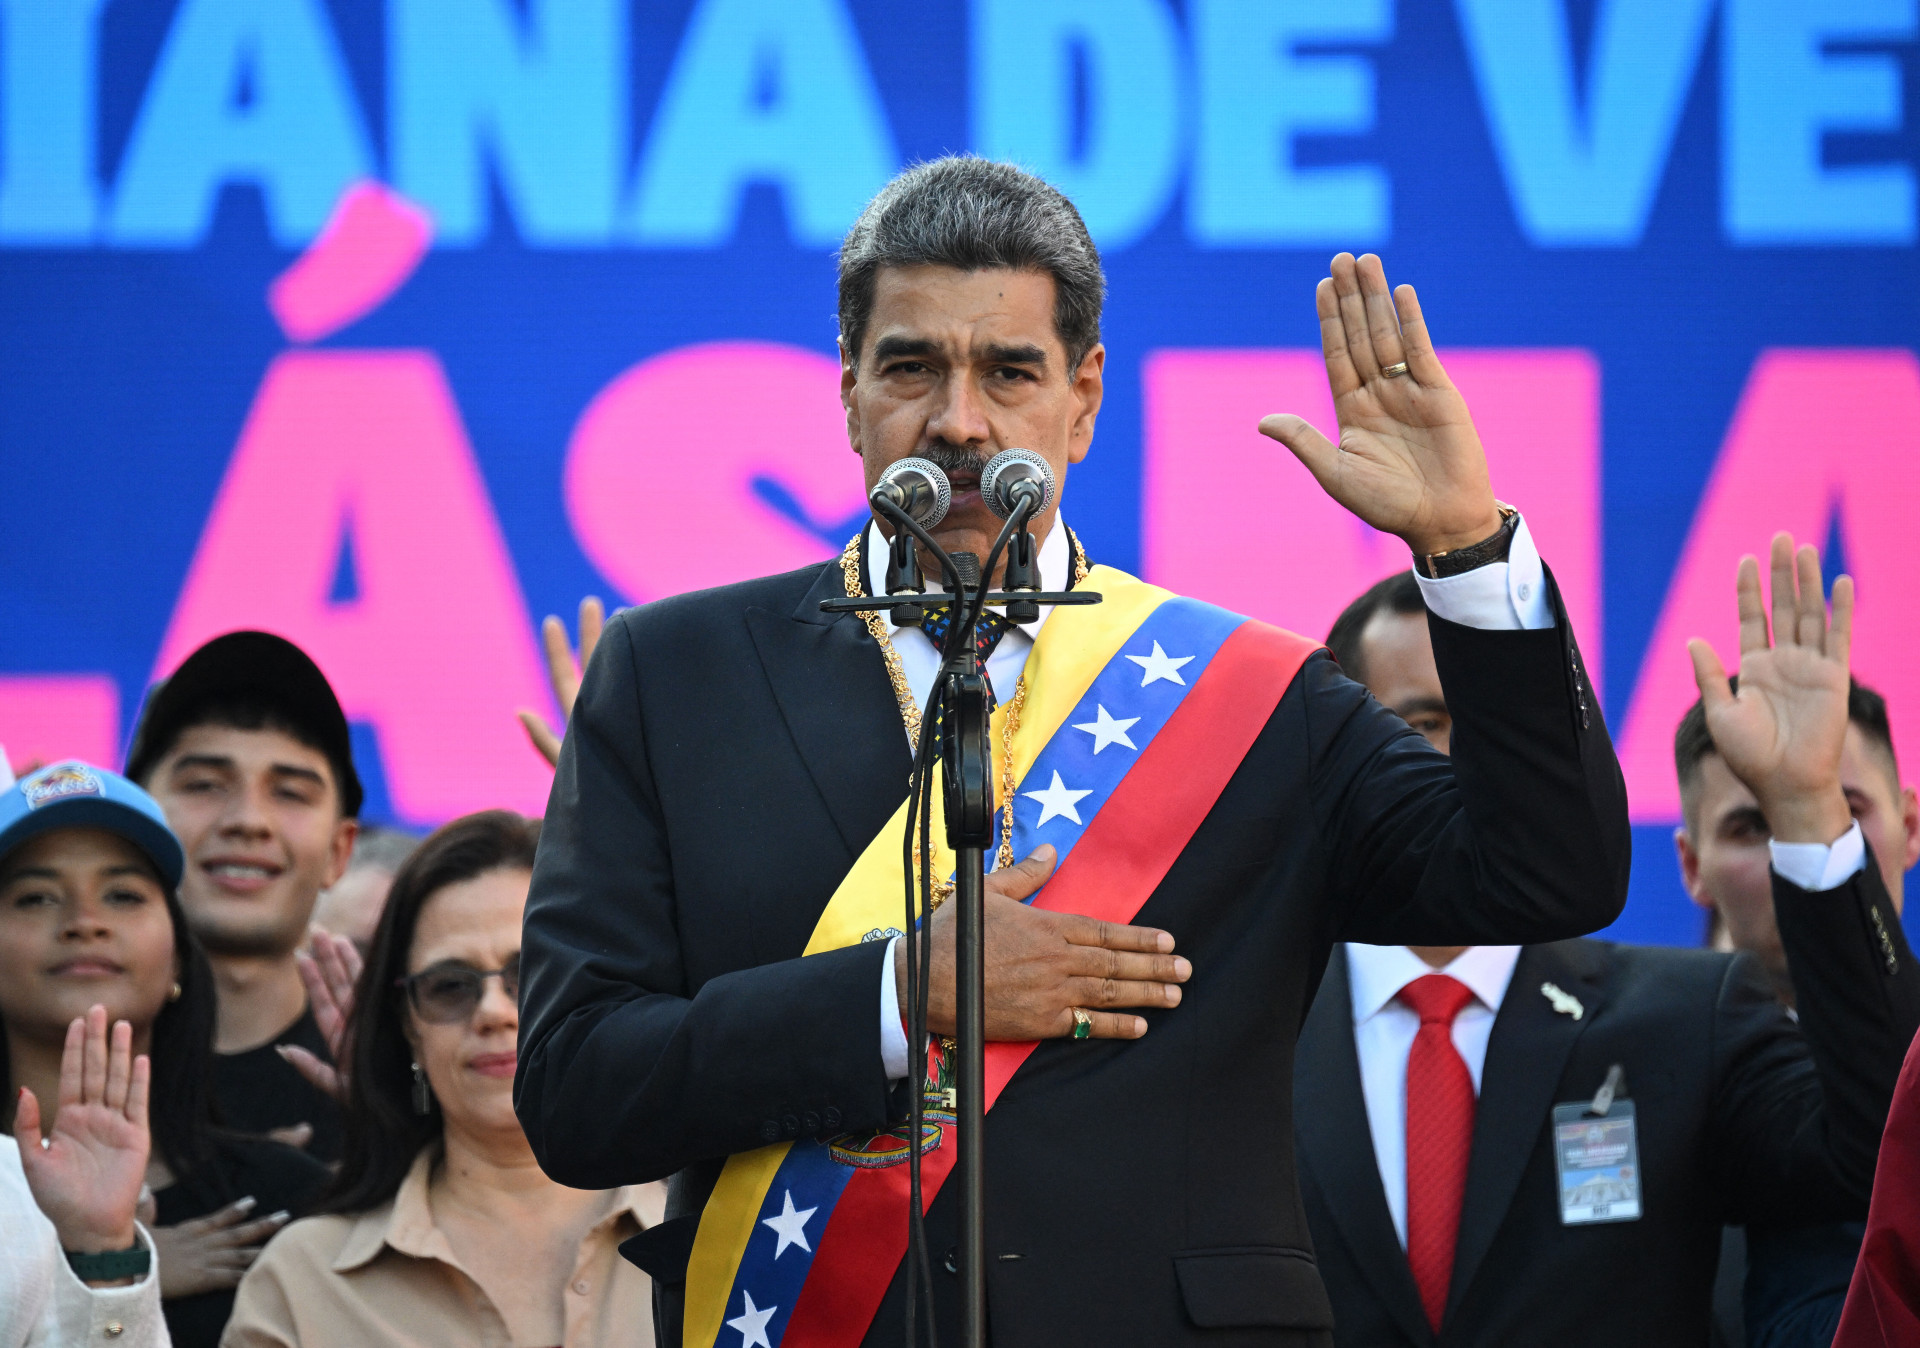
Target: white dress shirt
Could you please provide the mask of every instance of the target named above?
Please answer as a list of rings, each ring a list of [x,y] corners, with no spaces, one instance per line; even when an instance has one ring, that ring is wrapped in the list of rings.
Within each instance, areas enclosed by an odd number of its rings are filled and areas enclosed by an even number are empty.
[[[1489,1036],[1512,977],[1520,946],[1472,946],[1443,969],[1434,969],[1405,947],[1348,944],[1345,948],[1348,961],[1353,1024],[1363,1092],[1376,1161],[1395,1231],[1403,1248],[1406,1243],[1407,1194],[1406,1165],[1407,1060],[1421,1021],[1416,1013],[1396,999],[1399,991],[1414,979],[1440,972],[1458,980],[1475,995],[1453,1022],[1452,1038],[1469,1071],[1477,1098],[1480,1090]],[[1312,1108],[1305,1100],[1298,1107]]]
[[[1415,575],[1429,610],[1450,621],[1487,630],[1538,630],[1552,625],[1552,612],[1545,590],[1542,561],[1523,517],[1518,522],[1507,559],[1438,581]],[[883,1067],[890,1082],[908,1074],[908,1047],[900,1016],[894,970],[900,938],[892,940],[883,965],[880,1001]],[[890,633],[910,690],[923,707],[931,691],[940,665],[938,652],[920,629],[895,625]],[[1042,606],[1039,620],[1005,632],[986,667],[997,697],[1010,695],[1050,609]],[[1047,590],[1066,589],[1071,561],[1065,531],[1058,517],[1037,555],[1040,585]],[[865,541],[867,593],[882,594],[888,546],[876,523],[869,523]],[[929,577],[930,592],[939,583]]]
[[[39,1208],[27,1184],[16,1140],[0,1133],[0,1348],[81,1348],[85,1344],[107,1348],[163,1348],[171,1342],[160,1308],[157,1257],[144,1278],[131,1286],[94,1288],[76,1278],[62,1253],[54,1226]],[[144,1228],[136,1226],[138,1240],[153,1254],[153,1241]]]

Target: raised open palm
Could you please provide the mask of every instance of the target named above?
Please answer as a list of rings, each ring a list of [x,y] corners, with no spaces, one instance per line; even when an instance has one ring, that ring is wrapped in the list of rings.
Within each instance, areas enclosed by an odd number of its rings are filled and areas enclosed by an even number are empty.
[[[42,1145],[40,1104],[30,1090],[22,1089],[16,1111],[15,1133],[27,1182],[39,1207],[54,1225],[64,1249],[90,1254],[128,1248],[134,1241],[134,1220],[149,1154],[147,1100],[150,1075],[149,1058],[132,1053],[132,1028],[125,1020],[113,1025],[110,1041],[105,1008],[97,1005],[69,1026],[62,1062],[58,1108],[46,1146]]]
[[[1838,577],[1833,587],[1830,621],[1823,591],[1818,551],[1809,545],[1796,550],[1789,533],[1773,538],[1770,559],[1772,611],[1771,637],[1756,558],[1742,558],[1736,583],[1741,645],[1738,691],[1733,690],[1721,661],[1705,640],[1691,640],[1689,648],[1712,742],[1729,768],[1753,791],[1776,839],[1831,843],[1848,828],[1849,814],[1840,786],[1840,762],[1848,720],[1849,652],[1854,593],[1851,577]]]
[[[1497,531],[1500,523],[1483,449],[1465,403],[1436,356],[1413,287],[1405,284],[1390,292],[1379,257],[1341,253],[1315,293],[1329,383],[1340,428],[1337,446],[1299,415],[1275,414],[1261,419],[1260,432],[1287,445],[1335,500],[1376,528],[1401,536],[1417,554],[1447,551],[1477,543]]]

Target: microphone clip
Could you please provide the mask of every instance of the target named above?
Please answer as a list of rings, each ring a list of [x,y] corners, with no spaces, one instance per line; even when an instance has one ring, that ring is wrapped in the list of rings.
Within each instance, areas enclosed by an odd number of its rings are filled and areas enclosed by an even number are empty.
[[[1023,524],[1008,540],[1002,588],[1004,592],[1038,592],[1036,547],[1031,532],[1026,529]],[[1031,598],[1010,599],[1004,610],[1007,620],[1017,626],[1038,621],[1039,605]]]
[[[924,592],[924,583],[913,536],[904,529],[896,529],[889,546],[889,558],[885,579],[886,592],[890,595],[911,594],[917,595]],[[925,608],[917,603],[905,603],[892,608],[893,621],[898,625],[918,627],[924,621]]]

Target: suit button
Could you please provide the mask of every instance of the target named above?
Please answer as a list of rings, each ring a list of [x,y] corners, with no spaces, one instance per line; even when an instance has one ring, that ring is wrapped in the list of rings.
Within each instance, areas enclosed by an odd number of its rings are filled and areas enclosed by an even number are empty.
[[[822,1112],[823,1130],[830,1132],[836,1132],[840,1130],[842,1122],[842,1114],[837,1108],[829,1107]]]
[[[944,1256],[943,1265],[946,1271],[950,1274],[958,1275],[957,1246],[949,1246]]]
[[[760,1128],[760,1135],[764,1142],[771,1143],[778,1141],[780,1137],[780,1127],[774,1120],[766,1120]]]
[[[793,1138],[799,1135],[800,1121],[797,1116],[789,1114],[782,1117],[781,1124],[785,1138]]]
[[[812,1111],[805,1111],[801,1117],[801,1127],[804,1134],[808,1136],[818,1136],[822,1130],[822,1121],[820,1115]]]

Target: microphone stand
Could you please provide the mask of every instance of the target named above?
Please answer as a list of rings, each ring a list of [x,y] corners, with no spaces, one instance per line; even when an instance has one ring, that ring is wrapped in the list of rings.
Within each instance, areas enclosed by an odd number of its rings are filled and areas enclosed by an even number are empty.
[[[897,543],[902,530],[924,545],[938,562],[955,607],[938,676],[924,716],[945,705],[940,747],[948,844],[955,852],[956,954],[956,1177],[961,1197],[960,1241],[957,1248],[963,1348],[986,1348],[984,1130],[985,1101],[984,878],[996,810],[991,729],[991,692],[971,636],[986,605],[1004,605],[1015,622],[1035,620],[1039,607],[1100,603],[1101,595],[1084,591],[1044,592],[1034,586],[1034,542],[1025,525],[1040,503],[1030,494],[1021,497],[994,544],[984,568],[968,553],[949,555],[920,524],[884,496],[872,497],[873,507],[895,525]],[[922,594],[822,601],[823,612],[920,610]],[[1011,542],[1006,590],[989,591],[990,577]],[[912,1164],[918,1168],[921,1139],[916,1129],[908,1144]],[[916,1080],[910,1084],[917,1101],[925,1083]],[[925,765],[916,761],[915,792]]]

